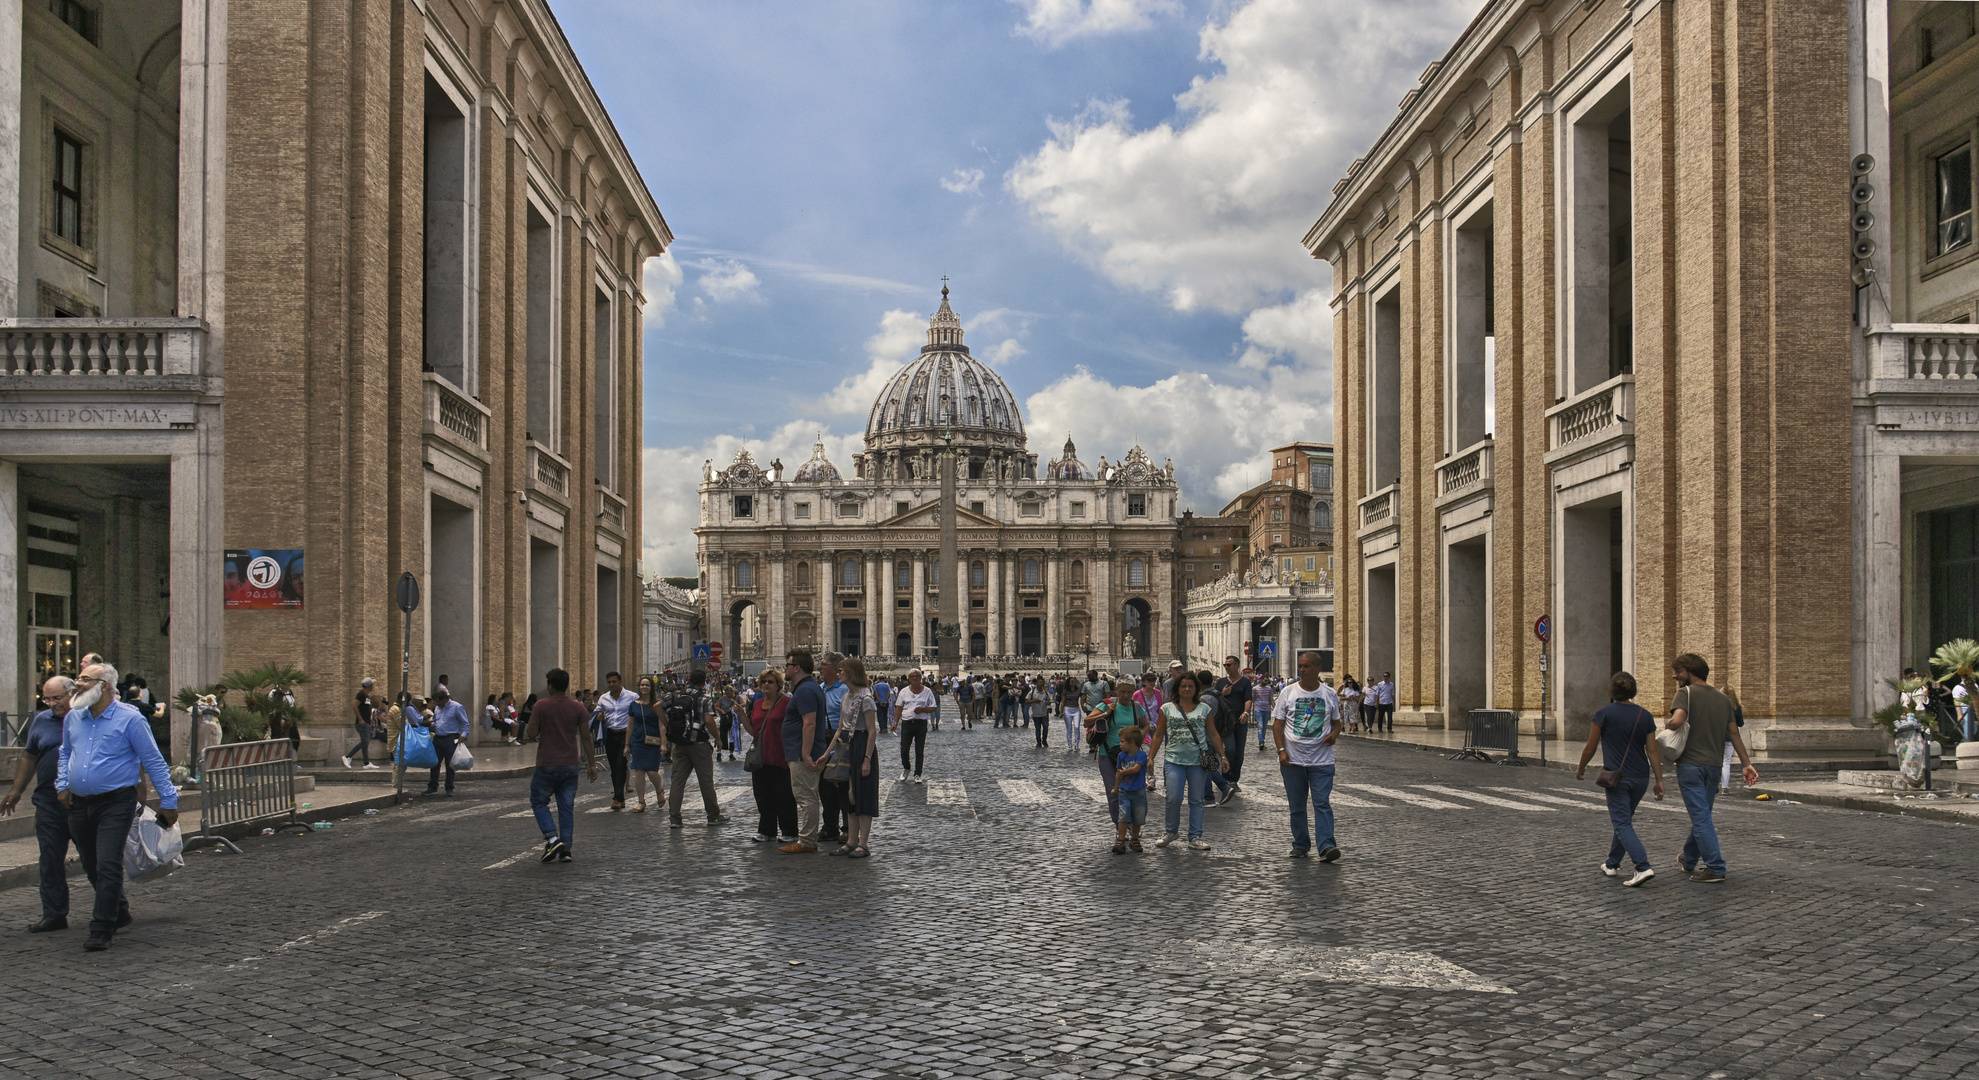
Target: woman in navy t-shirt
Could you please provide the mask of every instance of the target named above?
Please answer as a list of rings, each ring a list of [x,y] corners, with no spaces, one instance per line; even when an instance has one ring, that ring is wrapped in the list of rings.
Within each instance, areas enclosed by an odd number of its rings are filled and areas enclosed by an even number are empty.
[[[1635,872],[1624,884],[1631,887],[1641,885],[1654,877],[1645,848],[1633,828],[1633,813],[1652,783],[1656,799],[1663,800],[1665,792],[1653,715],[1633,702],[1638,690],[1635,678],[1627,672],[1619,672],[1611,679],[1611,703],[1594,714],[1591,732],[1575,775],[1581,779],[1597,745],[1603,752],[1603,771],[1619,773],[1615,786],[1606,788],[1608,808],[1613,828],[1612,847],[1600,870],[1609,877],[1618,876],[1624,854],[1634,862]]]

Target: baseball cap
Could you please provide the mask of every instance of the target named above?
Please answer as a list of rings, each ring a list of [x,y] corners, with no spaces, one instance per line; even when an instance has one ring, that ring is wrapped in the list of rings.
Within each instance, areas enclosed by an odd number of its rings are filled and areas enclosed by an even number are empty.
[[[361,686],[370,686],[374,685],[374,679],[367,676],[361,680]]]

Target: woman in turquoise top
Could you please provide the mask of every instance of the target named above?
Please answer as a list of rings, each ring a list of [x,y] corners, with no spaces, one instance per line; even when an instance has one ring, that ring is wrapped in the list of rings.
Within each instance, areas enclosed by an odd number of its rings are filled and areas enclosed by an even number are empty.
[[[1185,790],[1190,808],[1188,846],[1196,850],[1206,850],[1211,846],[1202,839],[1209,761],[1223,759],[1222,740],[1211,720],[1211,707],[1200,699],[1200,683],[1197,676],[1186,671],[1177,678],[1174,691],[1175,699],[1163,705],[1150,750],[1150,761],[1163,760],[1166,780],[1166,833],[1156,846],[1165,848],[1177,842],[1181,803]]]
[[[1132,698],[1133,686],[1124,680],[1113,683],[1112,694],[1085,716],[1084,728],[1089,738],[1104,726],[1106,741],[1098,760],[1106,793],[1110,819],[1118,823],[1119,805],[1115,762],[1120,748],[1120,732],[1137,723],[1145,724],[1148,718],[1142,706]]]

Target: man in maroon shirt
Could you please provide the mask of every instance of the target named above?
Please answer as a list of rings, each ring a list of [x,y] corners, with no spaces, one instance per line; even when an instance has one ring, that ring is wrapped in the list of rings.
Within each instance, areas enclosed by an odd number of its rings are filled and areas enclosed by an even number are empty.
[[[552,668],[545,676],[549,694],[538,701],[532,713],[526,737],[537,741],[538,752],[530,789],[530,803],[545,842],[542,862],[570,862],[580,747],[589,780],[596,781],[598,773],[589,725],[590,715],[583,705],[567,695],[570,677],[562,668]],[[553,795],[556,801],[556,816],[553,820],[549,805]]]

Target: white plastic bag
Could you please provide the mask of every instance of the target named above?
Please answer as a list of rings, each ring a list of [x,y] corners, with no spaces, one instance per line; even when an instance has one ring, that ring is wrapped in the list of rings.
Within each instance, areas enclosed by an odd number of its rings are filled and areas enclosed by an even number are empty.
[[[128,833],[124,856],[125,877],[129,880],[138,880],[154,876],[162,877],[184,866],[182,855],[183,843],[181,832],[176,823],[168,828],[161,825],[155,812],[148,806],[142,806]]]
[[[458,742],[451,756],[451,764],[453,769],[457,771],[465,771],[473,769],[475,763],[474,758],[466,742],[463,740]]]

